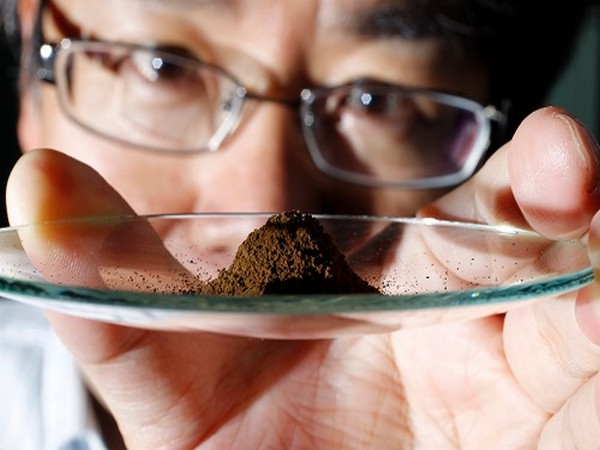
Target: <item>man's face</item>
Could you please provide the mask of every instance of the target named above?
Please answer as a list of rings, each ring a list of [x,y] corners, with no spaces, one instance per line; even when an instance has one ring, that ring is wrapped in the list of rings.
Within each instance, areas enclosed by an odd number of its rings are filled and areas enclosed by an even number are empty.
[[[55,5],[83,37],[138,44],[163,44],[177,47],[230,73],[251,92],[270,97],[296,98],[304,87],[344,84],[364,77],[388,83],[446,91],[485,102],[488,79],[456,41],[439,36],[408,37],[388,25],[378,29],[377,13],[405,8],[410,1],[286,0],[109,0],[101,2],[78,0],[53,0]],[[441,192],[366,188],[333,179],[320,172],[309,157],[298,121],[298,111],[285,105],[255,101],[246,111],[236,131],[217,152],[187,156],[162,155],[133,149],[92,134],[75,124],[61,112],[55,87],[43,85],[37,114],[23,114],[20,129],[23,149],[42,146],[56,148],[92,166],[125,197],[138,213],[225,211],[269,212],[290,209],[330,213],[362,213],[410,215]],[[55,43],[66,37],[65,26],[47,13],[42,23],[46,39]],[[36,138],[27,132],[35,123],[41,129]]]

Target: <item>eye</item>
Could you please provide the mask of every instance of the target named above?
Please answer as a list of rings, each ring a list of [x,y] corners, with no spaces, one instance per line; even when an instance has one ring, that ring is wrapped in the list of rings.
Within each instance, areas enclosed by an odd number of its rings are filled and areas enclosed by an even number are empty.
[[[366,113],[380,114],[384,115],[392,112],[397,109],[401,100],[398,96],[391,92],[375,88],[370,89],[361,87],[356,87],[351,90],[347,99],[347,106]]]
[[[193,70],[181,63],[159,54],[147,51],[137,51],[132,54],[131,61],[137,72],[149,81],[154,82],[162,80],[173,80],[190,78],[193,74]]]
[[[361,111],[367,112],[384,114],[388,112],[393,103],[389,97],[391,97],[386,93],[379,93],[374,90],[360,87],[356,87],[351,90],[347,99],[347,105]]]
[[[410,95],[403,91],[385,86],[362,86],[350,88],[340,106],[343,106],[342,111],[347,114],[353,114],[365,120],[371,120],[378,121],[382,126],[391,123],[408,125],[418,120],[423,120],[422,112],[417,104],[418,100],[414,95]]]
[[[416,114],[416,107],[414,98],[402,91],[383,86],[362,86],[358,87],[353,87],[348,93],[344,101],[344,108],[357,114],[372,116],[374,118],[384,118],[402,120],[407,120]]]
[[[187,59],[146,49],[139,49],[131,51],[125,48],[114,48],[109,50],[103,49],[98,50],[94,49],[85,51],[85,54],[88,60],[96,62],[102,67],[113,73],[117,76],[134,75],[140,77],[144,80],[151,83],[166,82],[166,81],[175,82],[193,80],[196,75],[196,71],[193,65]]]

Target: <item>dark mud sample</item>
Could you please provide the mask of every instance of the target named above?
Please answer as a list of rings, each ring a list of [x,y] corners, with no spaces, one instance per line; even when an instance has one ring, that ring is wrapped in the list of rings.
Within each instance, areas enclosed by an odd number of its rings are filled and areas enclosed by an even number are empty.
[[[351,268],[343,255],[318,220],[308,214],[297,212],[285,212],[271,216],[265,225],[253,231],[239,247],[231,266],[221,271],[218,277],[212,280],[202,289],[203,294],[214,295],[245,296],[257,296],[269,294],[331,294],[354,293],[380,293],[377,289],[358,276]]]

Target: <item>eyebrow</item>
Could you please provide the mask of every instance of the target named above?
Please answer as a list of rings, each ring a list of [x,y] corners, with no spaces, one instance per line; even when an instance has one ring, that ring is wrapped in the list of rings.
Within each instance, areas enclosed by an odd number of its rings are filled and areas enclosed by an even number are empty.
[[[81,27],[72,22],[62,9],[55,5],[53,1],[49,0],[45,0],[40,3],[42,9],[45,6],[48,10],[53,21],[63,36],[70,37],[77,36],[81,36],[82,32]]]
[[[422,2],[409,1],[405,2],[387,1],[373,8],[366,8],[355,12],[349,24],[350,31],[364,37],[381,38],[387,38],[396,37],[411,40],[421,39],[428,36],[441,34],[439,23],[429,8],[424,7]]]
[[[445,11],[444,8],[434,2],[423,2],[416,0],[410,0],[402,2],[389,0],[374,8],[358,11],[352,21],[350,27],[352,31],[364,37],[381,38],[400,38],[408,40],[416,40],[439,36],[446,33],[465,36],[486,35],[488,30],[467,24],[459,19],[452,18],[453,14],[451,10]]]

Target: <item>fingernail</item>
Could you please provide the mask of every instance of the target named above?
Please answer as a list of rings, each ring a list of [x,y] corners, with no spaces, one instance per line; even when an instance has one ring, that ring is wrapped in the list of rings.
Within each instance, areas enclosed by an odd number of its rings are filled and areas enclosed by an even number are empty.
[[[600,146],[597,141],[587,127],[572,116],[559,111],[554,116],[563,122],[568,127],[570,135],[577,148],[578,154],[584,166],[592,169],[588,171],[592,179],[588,180],[588,193],[600,188],[600,176],[598,176],[598,170],[600,170]]]

